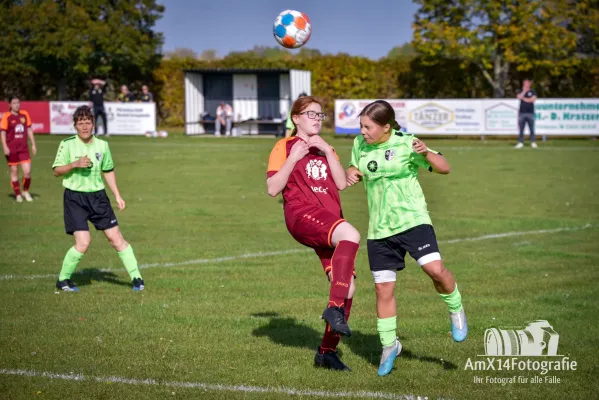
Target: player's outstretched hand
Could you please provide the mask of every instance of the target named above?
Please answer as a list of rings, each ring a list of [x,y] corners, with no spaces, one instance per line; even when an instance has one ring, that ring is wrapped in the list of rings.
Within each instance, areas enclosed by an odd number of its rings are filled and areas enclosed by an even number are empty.
[[[346,181],[348,186],[351,186],[361,181],[364,174],[354,167],[349,167],[346,171]]]
[[[324,152],[325,154],[332,150],[331,146],[318,135],[314,135],[314,136],[309,137],[308,142],[309,147],[315,147],[320,150]]]
[[[87,168],[91,165],[91,161],[86,155],[73,162],[73,167],[76,168]]]
[[[307,143],[302,140],[298,140],[292,147],[290,152],[289,157],[296,162],[298,161],[308,154],[309,150],[309,146]]]
[[[120,196],[116,196],[116,199],[117,205],[120,211],[123,211],[125,209],[126,205],[125,201]]]
[[[428,155],[428,149],[425,143],[419,139],[415,139],[412,144],[414,152],[415,152],[424,156]]]
[[[37,153],[37,150],[36,145],[32,145],[32,151],[34,157]]]

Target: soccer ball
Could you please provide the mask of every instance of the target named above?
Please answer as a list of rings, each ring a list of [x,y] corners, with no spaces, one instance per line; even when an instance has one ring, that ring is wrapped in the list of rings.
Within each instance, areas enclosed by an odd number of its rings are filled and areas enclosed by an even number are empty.
[[[309,40],[311,33],[311,25],[310,20],[306,14],[295,10],[285,10],[278,15],[274,22],[273,31],[274,36],[278,43],[287,48],[298,48],[304,45]]]

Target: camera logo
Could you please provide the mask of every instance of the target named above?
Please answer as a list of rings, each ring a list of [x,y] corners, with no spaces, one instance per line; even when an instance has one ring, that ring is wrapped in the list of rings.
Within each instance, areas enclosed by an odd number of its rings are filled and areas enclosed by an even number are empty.
[[[523,330],[512,330],[492,328],[486,330],[484,337],[485,354],[488,356],[556,356],[558,347],[559,336],[547,320],[538,320],[529,323]]]

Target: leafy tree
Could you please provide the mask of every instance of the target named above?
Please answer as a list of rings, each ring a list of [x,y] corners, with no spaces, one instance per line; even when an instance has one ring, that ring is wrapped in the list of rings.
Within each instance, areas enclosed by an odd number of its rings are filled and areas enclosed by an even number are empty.
[[[197,59],[198,57],[197,53],[193,50],[188,48],[175,48],[174,50],[166,52],[165,57],[166,58],[170,59],[175,58],[185,59],[186,58]]]
[[[433,65],[443,59],[452,59],[460,61],[465,69],[470,64],[475,65],[493,88],[495,97],[504,97],[511,67],[514,66],[517,71],[530,71],[538,68],[547,70],[553,75],[558,75],[580,62],[574,55],[577,43],[577,34],[568,28],[569,23],[578,19],[575,8],[569,6],[569,0],[538,0],[518,1],[496,0],[415,0],[420,6],[415,18],[413,46],[423,55],[423,62]]]
[[[16,69],[23,75],[36,76],[38,97],[65,99],[79,98],[89,86],[89,77],[98,76],[112,80],[116,85],[150,79],[154,68],[159,64],[161,57],[159,50],[163,42],[162,35],[153,31],[154,24],[162,15],[164,7],[155,0],[13,0],[4,2],[4,8],[0,22],[4,32],[11,32],[8,40],[0,40],[0,54],[2,58],[0,72],[0,78],[10,77],[10,71]],[[27,87],[27,82],[21,78],[20,83]]]
[[[416,55],[416,51],[410,43],[405,43],[402,45],[393,47],[388,53],[386,57],[392,59],[406,57],[411,57]]]
[[[218,59],[217,52],[217,50],[213,49],[207,49],[209,50],[205,50],[200,54],[199,59],[202,60],[210,61]]]

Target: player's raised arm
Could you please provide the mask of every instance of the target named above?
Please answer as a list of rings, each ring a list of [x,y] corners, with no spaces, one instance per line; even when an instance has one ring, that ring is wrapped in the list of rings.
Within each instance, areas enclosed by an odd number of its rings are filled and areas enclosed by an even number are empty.
[[[439,153],[434,151],[430,151],[422,140],[418,139],[415,139],[412,144],[414,152],[423,156],[430,165],[433,172],[440,174],[449,174],[451,169],[449,164],[445,157]]]
[[[55,178],[56,177],[62,176],[70,172],[74,169],[79,168],[89,168],[91,164],[91,160],[85,155],[77,160],[67,164],[54,167],[53,169]]]
[[[273,197],[275,197],[282,192],[286,185],[290,175],[296,163],[301,159],[308,154],[309,148],[308,144],[300,139],[299,141],[295,143],[291,149],[289,156],[285,158],[285,142],[279,142],[272,151],[269,160],[269,171],[277,171],[267,179],[267,184],[268,194]],[[274,170],[276,164],[280,164],[280,168]],[[281,161],[283,161],[281,166]]]

